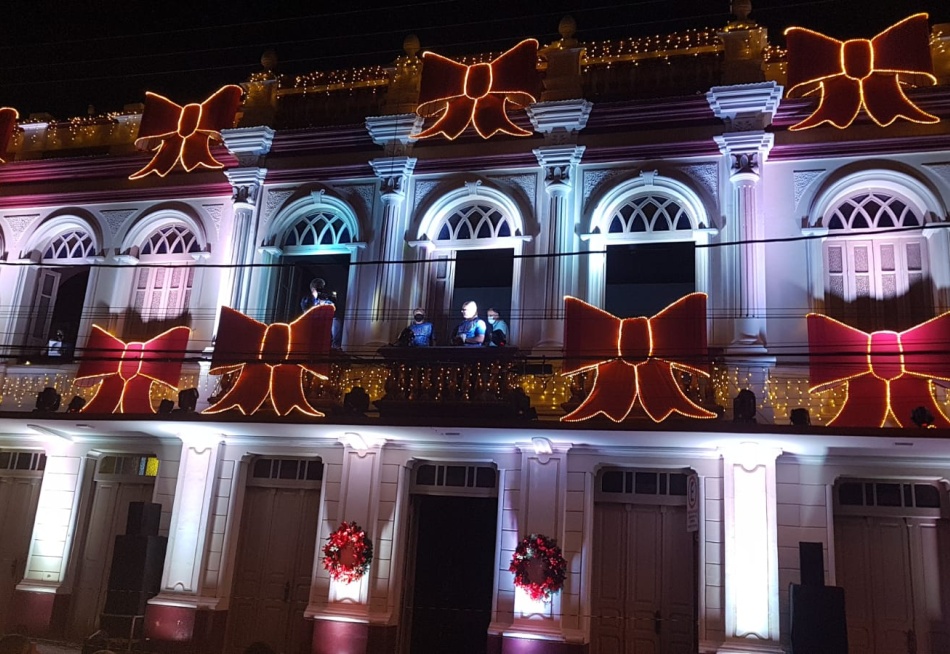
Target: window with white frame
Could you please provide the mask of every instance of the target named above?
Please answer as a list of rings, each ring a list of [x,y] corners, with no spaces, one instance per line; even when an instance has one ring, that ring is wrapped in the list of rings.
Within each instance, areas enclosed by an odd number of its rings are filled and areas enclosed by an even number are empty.
[[[911,204],[894,193],[877,190],[864,190],[847,197],[832,207],[824,216],[823,225],[829,230],[823,247],[825,278],[825,310],[830,315],[863,330],[892,329],[900,331],[932,317],[934,309],[933,289],[929,269],[927,242],[921,231],[913,229],[924,225],[923,218]]]
[[[136,271],[132,302],[132,308],[141,318],[142,324],[158,321],[173,320],[181,316],[190,306],[195,273],[193,253],[200,252],[200,245],[195,234],[186,225],[174,224],[160,227],[151,232],[139,249],[140,264]]]
[[[346,221],[341,217],[330,211],[324,210],[319,210],[305,216],[292,225],[285,233],[282,245],[286,248],[340,245],[353,242],[351,231]]]
[[[512,227],[510,218],[493,206],[478,203],[462,207],[446,217],[439,230],[436,241],[460,241],[478,239],[492,239],[512,236]]]

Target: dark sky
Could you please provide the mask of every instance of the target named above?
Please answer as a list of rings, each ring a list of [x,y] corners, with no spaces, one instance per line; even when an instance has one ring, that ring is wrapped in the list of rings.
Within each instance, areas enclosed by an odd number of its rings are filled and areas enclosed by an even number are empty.
[[[61,119],[84,114],[91,103],[99,113],[120,110],[123,104],[142,101],[146,90],[163,93],[180,103],[202,100],[223,83],[243,81],[258,68],[261,54],[270,47],[279,54],[279,71],[292,74],[390,62],[401,53],[404,36],[418,34],[423,48],[449,55],[504,49],[531,35],[545,43],[556,39],[559,20],[570,13],[578,23],[578,39],[589,41],[668,33],[682,29],[723,26],[730,18],[728,0],[533,0],[483,0],[477,3],[454,0],[409,0],[378,9],[366,2],[270,0],[218,2],[201,1],[61,0],[57,2],[16,2],[0,24],[0,106],[14,106],[24,117],[35,112],[48,112]],[[918,11],[929,11],[932,24],[950,21],[950,0],[753,0],[752,18],[769,29],[771,42],[783,44],[782,31],[793,24],[809,27],[838,38],[869,37],[898,20]]]

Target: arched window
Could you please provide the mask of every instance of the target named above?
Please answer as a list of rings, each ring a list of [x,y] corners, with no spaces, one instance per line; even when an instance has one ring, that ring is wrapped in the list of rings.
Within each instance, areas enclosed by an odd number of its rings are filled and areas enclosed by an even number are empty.
[[[193,254],[200,252],[200,244],[194,232],[188,226],[178,223],[158,227],[147,236],[139,247],[139,266],[136,271],[132,302],[133,311],[141,321],[141,331],[134,323],[127,328],[127,336],[149,336],[155,329],[144,327],[150,322],[176,320],[190,308],[195,271]]]
[[[329,211],[323,210],[318,210],[303,217],[296,222],[285,232],[282,244],[284,248],[323,246],[339,245],[353,243],[353,238],[349,226],[341,217]]]
[[[446,217],[438,232],[437,241],[458,241],[476,239],[493,239],[501,237],[510,237],[513,231],[510,219],[498,209],[486,204],[474,204],[460,208]]]
[[[94,243],[92,237],[84,230],[78,229],[63,233],[53,238],[49,243],[43,254],[43,262],[55,260],[57,261],[85,259],[94,254]]]
[[[684,230],[692,230],[694,226],[686,209],[674,199],[653,194],[631,198],[617,210],[611,219],[608,226],[608,234],[654,232]]]
[[[902,330],[933,316],[933,291],[929,270],[927,241],[920,230],[896,231],[902,228],[923,227],[924,217],[911,202],[890,190],[864,188],[839,200],[826,211],[821,223],[828,231],[824,244],[825,296],[827,313],[853,326],[867,330],[888,329]]]

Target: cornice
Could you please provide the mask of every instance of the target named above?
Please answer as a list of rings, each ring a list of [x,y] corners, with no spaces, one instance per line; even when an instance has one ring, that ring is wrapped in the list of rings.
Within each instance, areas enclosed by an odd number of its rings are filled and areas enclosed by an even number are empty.
[[[152,202],[213,197],[230,200],[233,192],[230,183],[222,176],[222,180],[218,182],[182,186],[178,185],[165,187],[137,188],[106,188],[93,191],[80,191],[0,196],[0,209],[53,206],[77,206],[107,203],[111,204],[129,202]]]

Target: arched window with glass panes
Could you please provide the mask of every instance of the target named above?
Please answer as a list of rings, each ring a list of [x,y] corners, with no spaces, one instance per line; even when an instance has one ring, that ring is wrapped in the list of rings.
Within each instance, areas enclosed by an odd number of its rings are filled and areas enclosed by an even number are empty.
[[[909,201],[891,190],[864,190],[849,195],[828,209],[822,220],[822,226],[828,230],[823,249],[825,277],[825,309],[828,314],[856,327],[867,330],[890,329],[901,331],[934,316],[934,296],[929,267],[927,242],[922,233],[924,218]]]
[[[285,252],[293,252],[293,248],[305,248],[309,247],[342,245],[352,243],[353,239],[349,225],[343,218],[328,210],[318,210],[303,217],[286,230],[282,244]]]
[[[194,232],[183,224],[171,224],[158,227],[147,236],[139,247],[139,265],[136,271],[132,302],[132,307],[144,323],[173,320],[181,316],[190,306],[195,274],[193,254],[200,252],[200,245]]]

